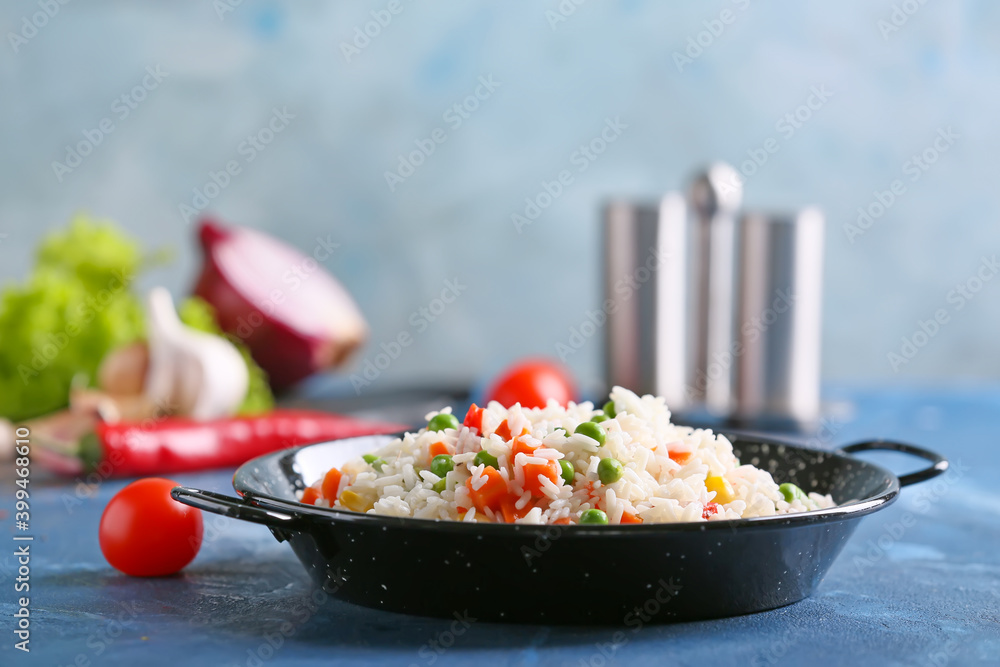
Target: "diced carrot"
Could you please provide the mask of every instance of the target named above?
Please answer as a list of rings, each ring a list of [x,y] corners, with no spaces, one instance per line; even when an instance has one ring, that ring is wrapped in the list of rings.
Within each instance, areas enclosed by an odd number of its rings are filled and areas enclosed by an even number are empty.
[[[518,453],[523,453],[528,455],[532,455],[536,447],[528,444],[522,434],[513,440],[511,456],[513,460],[516,457]]]
[[[524,484],[524,488],[532,493],[532,495],[538,497],[544,495],[542,491],[542,483],[539,478],[540,475],[548,478],[553,484],[560,485],[560,468],[557,462],[553,461],[549,461],[544,464],[529,463],[522,466],[525,478]]]
[[[563,517],[553,522],[553,525],[570,525],[573,523],[570,517]]]
[[[688,461],[691,456],[691,452],[686,452],[668,451],[668,455],[670,459],[671,459],[680,465],[684,465]]]
[[[312,487],[307,487],[303,493],[300,503],[306,504],[313,505],[316,501],[320,499],[320,492]]]
[[[543,495],[541,490],[542,485],[537,476],[543,475],[559,486],[561,469],[556,461],[549,461],[544,464],[529,463],[522,466],[525,478],[524,487],[537,497]],[[523,434],[513,439],[512,451],[511,455],[516,466],[516,456],[521,453],[531,456],[537,447],[527,443],[526,439]]]
[[[495,433],[501,436],[504,441],[509,441],[512,437],[512,432],[506,419],[496,428]],[[527,428],[522,428],[520,435],[526,435],[531,431]]]
[[[429,457],[432,461],[435,456],[444,454],[449,455],[454,454],[454,448],[451,446],[443,442],[436,442],[429,446]]]
[[[331,501],[335,500],[338,496],[338,490],[342,476],[341,471],[335,467],[327,472],[323,480],[321,488],[323,497]]]
[[[475,506],[481,512],[485,507],[495,511],[500,508],[500,502],[508,495],[507,483],[496,469],[491,466],[486,466],[482,474],[487,477],[487,481],[478,489],[474,488],[472,483],[473,478],[466,479],[466,485]]]
[[[497,428],[495,432],[498,435],[505,441],[511,440],[511,433],[509,425],[507,420],[505,418]]]
[[[463,425],[475,430],[479,433],[482,433],[482,421],[484,412],[484,408],[480,408],[474,402],[469,409],[464,420]]]
[[[505,523],[514,523],[516,519],[524,518],[533,506],[530,502],[520,509],[515,508],[519,497],[512,495],[508,495],[501,500],[500,505]]]
[[[623,514],[620,521],[621,524],[639,524],[643,523],[643,520],[635,514],[626,511]]]

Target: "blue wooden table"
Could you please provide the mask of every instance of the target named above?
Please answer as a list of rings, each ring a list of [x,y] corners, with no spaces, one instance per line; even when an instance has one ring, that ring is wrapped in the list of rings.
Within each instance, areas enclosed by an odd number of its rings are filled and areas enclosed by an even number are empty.
[[[690,665],[959,665],[1000,663],[1000,386],[970,389],[883,391],[834,389],[827,393],[840,408],[813,442],[827,449],[873,435],[901,439],[935,449],[951,459],[952,469],[939,479],[905,489],[894,506],[865,519],[812,599],[775,611],[715,621],[628,629],[533,627],[430,619],[380,612],[340,602],[314,590],[288,546],[276,542],[265,528],[206,514],[205,544],[196,560],[180,576],[158,579],[133,579],[114,572],[101,557],[96,531],[103,506],[124,483],[112,480],[92,487],[44,478],[39,470],[32,481],[30,587],[30,655],[14,648],[17,567],[12,513],[5,517],[0,574],[3,626],[0,644],[2,665],[160,665],[397,664],[401,665],[542,664],[583,666],[667,664]],[[174,476],[182,484],[229,493],[231,471]],[[15,488],[10,470],[4,472],[1,507],[11,513]],[[901,457],[878,460],[900,473],[921,464]],[[567,604],[588,604],[567,593]]]

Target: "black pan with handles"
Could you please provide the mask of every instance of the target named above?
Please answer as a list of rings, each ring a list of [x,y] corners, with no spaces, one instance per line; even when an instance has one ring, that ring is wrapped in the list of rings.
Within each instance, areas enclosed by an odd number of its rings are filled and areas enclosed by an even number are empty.
[[[329,468],[383,446],[393,436],[367,436],[306,446],[259,457],[238,468],[233,483],[241,498],[181,487],[172,490],[175,499],[191,506],[267,526],[278,540],[288,542],[315,582],[332,595],[360,605],[411,614],[450,617],[457,614],[488,621],[560,624],[634,624],[716,618],[766,610],[794,603],[811,594],[864,516],[892,504],[901,488],[942,474],[949,464],[942,456],[915,446],[889,441],[860,442],[829,453],[753,436],[727,434],[740,461],[770,471],[777,482],[793,482],[805,490],[831,494],[838,507],[798,514],[712,522],[596,526],[489,524],[388,517],[298,504],[295,493],[322,477]],[[893,450],[926,459],[931,466],[903,477],[849,455],[870,450]]]

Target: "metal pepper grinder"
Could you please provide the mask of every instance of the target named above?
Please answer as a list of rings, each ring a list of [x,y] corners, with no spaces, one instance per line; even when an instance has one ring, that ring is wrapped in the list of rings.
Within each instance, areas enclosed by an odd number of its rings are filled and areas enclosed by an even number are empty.
[[[732,388],[731,383],[734,300],[733,296],[736,234],[736,216],[742,202],[743,190],[741,177],[730,165],[721,162],[714,164],[695,178],[690,189],[689,199],[695,215],[696,275],[694,297],[694,336],[693,363],[689,386],[691,398],[703,400],[706,408],[715,415],[728,415],[732,407]]]
[[[604,211],[604,308],[608,314],[606,345],[606,384],[621,385],[638,392],[665,396],[668,407],[707,424],[721,419],[744,426],[800,428],[818,420],[820,409],[820,330],[822,291],[823,215],[812,207],[790,214],[773,215],[751,212],[738,216],[744,194],[741,178],[731,166],[717,162],[695,177],[687,197],[695,218],[690,224],[683,196],[670,192],[658,205],[614,200]]]
[[[687,218],[684,197],[677,193],[669,193],[659,202],[639,203],[621,200],[611,201],[604,210],[604,309],[609,314],[605,342],[605,376],[608,387],[619,385],[639,393],[663,396],[671,410],[683,410],[690,402],[686,394],[687,278]]]
[[[739,328],[735,333],[736,360],[734,378],[734,417],[738,422],[766,426],[809,426],[820,417],[821,312],[824,235],[824,217],[817,208],[806,208],[791,214],[744,213],[740,225],[737,283]]]

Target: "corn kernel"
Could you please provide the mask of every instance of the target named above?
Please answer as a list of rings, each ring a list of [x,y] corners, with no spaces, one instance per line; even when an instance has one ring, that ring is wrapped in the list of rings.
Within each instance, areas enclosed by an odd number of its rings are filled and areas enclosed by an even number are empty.
[[[339,498],[341,505],[355,512],[366,512],[373,508],[375,500],[375,493],[373,489],[363,489],[360,493],[348,488],[341,493]]]
[[[709,492],[715,492],[716,494],[713,501],[720,504],[726,504],[732,502],[736,496],[732,486],[724,477],[718,476],[707,476],[705,483],[706,487]]]

